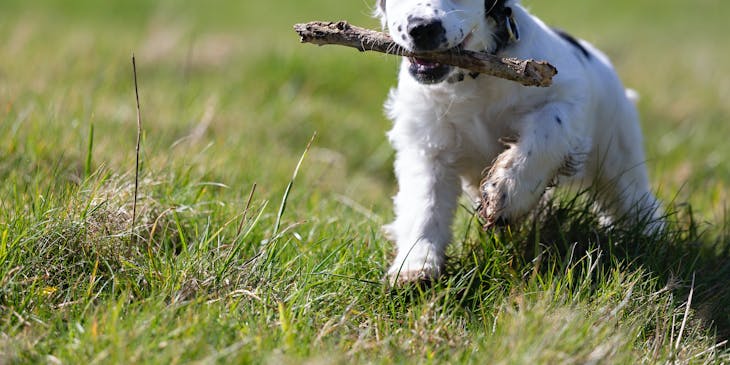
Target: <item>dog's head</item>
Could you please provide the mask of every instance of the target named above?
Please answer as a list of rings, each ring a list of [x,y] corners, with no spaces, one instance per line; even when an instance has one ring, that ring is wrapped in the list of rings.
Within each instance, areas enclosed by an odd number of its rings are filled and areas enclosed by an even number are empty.
[[[476,51],[493,51],[495,47],[498,22],[488,16],[495,8],[504,9],[506,3],[513,0],[378,0],[375,13],[396,43],[412,52],[425,52],[464,49]],[[435,84],[447,79],[453,68],[449,66],[416,58],[409,58],[410,65],[409,72],[418,81],[425,84]]]

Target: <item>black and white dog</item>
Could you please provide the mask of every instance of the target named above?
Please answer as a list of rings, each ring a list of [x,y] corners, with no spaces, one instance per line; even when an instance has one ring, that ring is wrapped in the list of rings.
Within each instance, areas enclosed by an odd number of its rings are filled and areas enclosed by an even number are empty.
[[[525,87],[516,83],[416,58],[403,59],[397,88],[392,89],[385,107],[394,125],[388,136],[396,151],[395,171],[400,188],[394,199],[396,219],[384,229],[397,245],[397,255],[388,273],[390,284],[435,279],[441,274],[445,260],[445,250],[451,239],[451,225],[461,190],[481,204],[479,210],[489,226],[518,219],[534,209],[548,187],[555,183],[571,182],[571,186],[591,187],[599,191],[597,204],[607,225],[621,216],[635,221],[650,218],[649,231],[664,228],[659,204],[650,190],[638,118],[631,92],[625,90],[606,56],[586,42],[550,28],[520,5],[518,0],[378,0],[376,14],[397,43],[411,51],[469,50],[486,52],[505,57],[545,60],[556,66],[559,72],[550,88]]]

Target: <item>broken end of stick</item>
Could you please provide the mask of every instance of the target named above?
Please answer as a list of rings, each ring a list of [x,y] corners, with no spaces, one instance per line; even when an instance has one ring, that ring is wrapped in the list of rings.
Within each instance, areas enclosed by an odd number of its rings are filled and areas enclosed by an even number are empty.
[[[299,34],[301,43],[311,43],[319,45],[328,44],[327,40],[334,31],[335,33],[348,31],[352,26],[346,21],[343,20],[335,22],[330,22],[316,21],[305,23],[298,23],[293,26],[294,30]]]
[[[551,64],[545,61],[537,61],[531,60],[527,62],[525,71],[527,75],[528,74],[536,81],[535,86],[544,87],[548,87],[552,85],[553,78],[558,72],[557,68]]]
[[[553,78],[558,72],[557,68],[548,62],[544,61],[539,61],[531,59],[523,60],[512,58],[505,58],[501,60],[519,76],[515,78],[508,78],[525,86],[548,87],[552,85]]]

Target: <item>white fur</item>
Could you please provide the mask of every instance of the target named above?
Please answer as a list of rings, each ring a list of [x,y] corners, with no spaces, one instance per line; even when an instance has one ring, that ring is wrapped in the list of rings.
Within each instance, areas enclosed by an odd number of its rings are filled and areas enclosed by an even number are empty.
[[[441,274],[445,260],[445,250],[452,237],[451,226],[458,199],[463,189],[474,201],[480,200],[479,183],[484,176],[485,195],[482,204],[488,204],[487,212],[490,218],[514,221],[534,209],[549,184],[556,181],[582,187],[591,186],[599,191],[597,204],[608,222],[626,216],[635,221],[649,216],[653,222],[649,229],[659,229],[663,226],[659,204],[650,191],[637,112],[606,56],[586,42],[580,44],[591,53],[587,58],[537,18],[528,13],[517,1],[509,1],[520,33],[520,39],[505,49],[500,56],[547,60],[560,71],[549,88],[525,87],[513,82],[483,75],[453,83],[445,82],[429,85],[419,83],[408,73],[409,59],[403,59],[397,88],[391,90],[386,106],[387,114],[394,124],[388,136],[396,151],[395,170],[400,189],[394,199],[396,219],[384,229],[397,246],[397,255],[388,273],[389,281],[395,283],[437,278]],[[409,50],[414,47],[404,29],[409,15],[423,17],[436,16],[433,9],[440,9],[449,48],[464,42],[460,34],[472,35],[464,44],[465,48],[478,51],[494,48],[492,23],[484,17],[484,0],[380,0],[376,13],[399,44]],[[567,159],[571,159],[575,167],[569,176],[560,176]],[[506,148],[500,138],[518,138]]]

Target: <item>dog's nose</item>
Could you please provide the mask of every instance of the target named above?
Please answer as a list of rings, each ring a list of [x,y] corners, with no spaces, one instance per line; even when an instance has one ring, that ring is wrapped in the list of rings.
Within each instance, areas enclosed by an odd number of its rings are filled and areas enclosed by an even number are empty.
[[[409,18],[407,30],[412,39],[416,49],[424,51],[436,50],[445,40],[445,28],[440,20],[428,19],[417,17]]]

